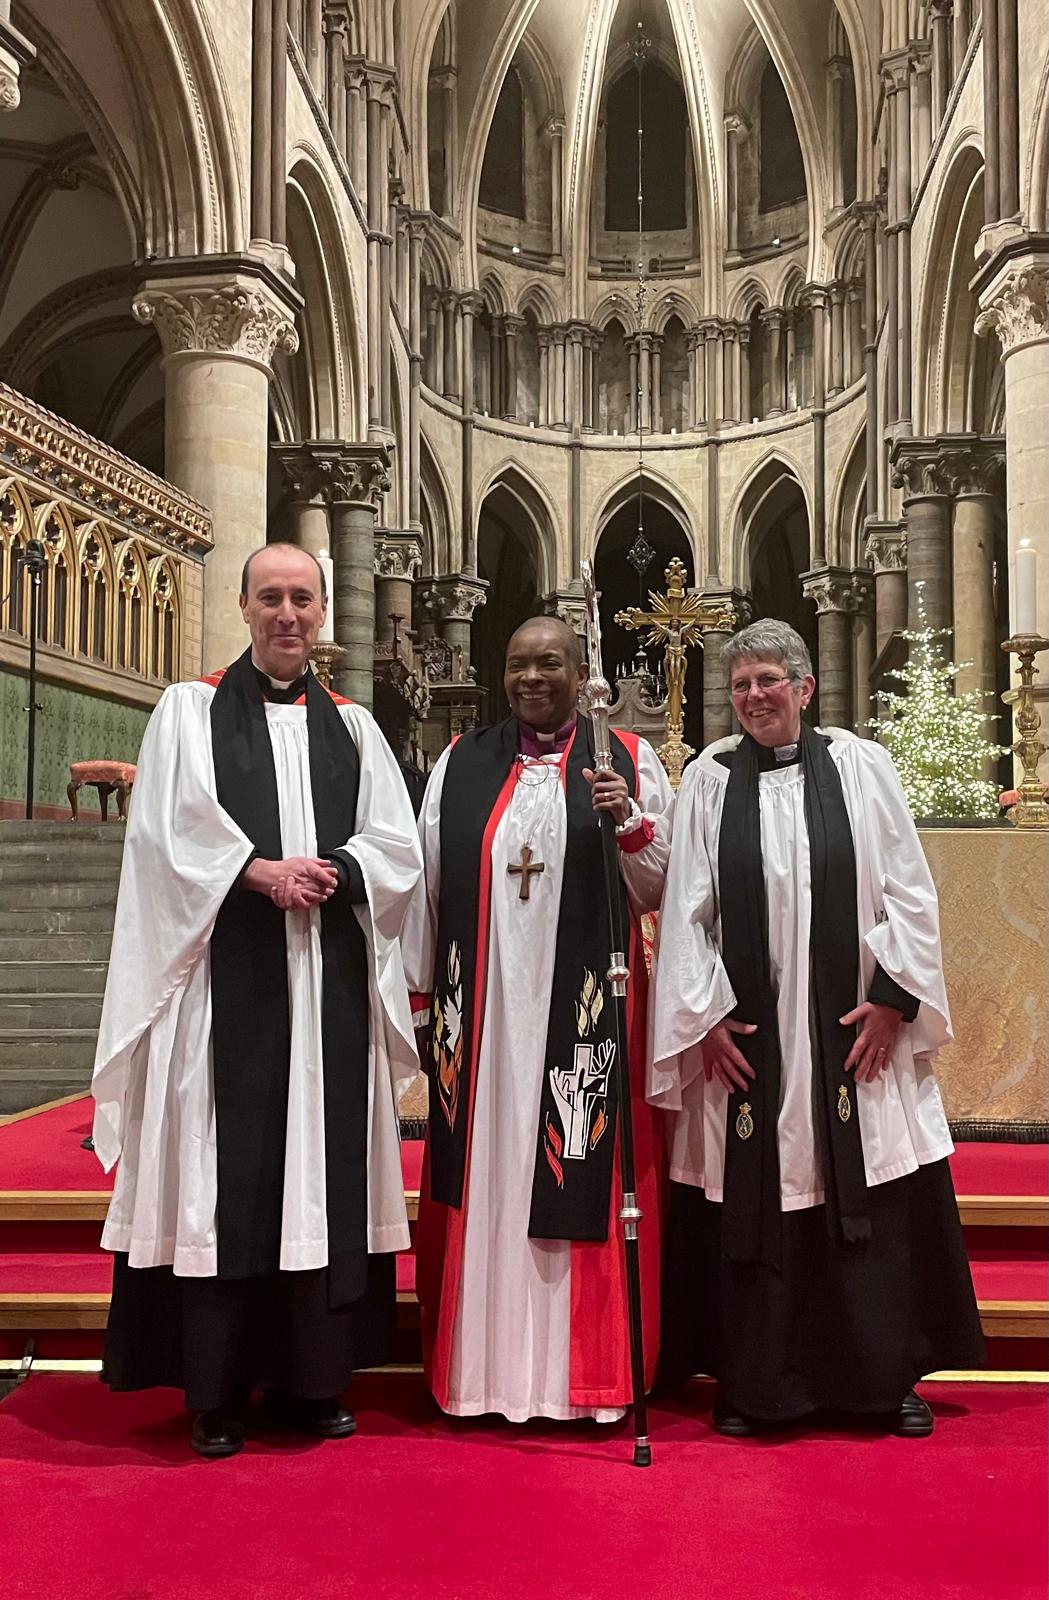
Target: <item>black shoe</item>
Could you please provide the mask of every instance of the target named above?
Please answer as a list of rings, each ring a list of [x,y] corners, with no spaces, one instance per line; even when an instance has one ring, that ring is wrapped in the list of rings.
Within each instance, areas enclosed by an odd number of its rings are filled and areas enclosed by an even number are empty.
[[[736,1409],[719,1393],[712,1410],[712,1426],[715,1432],[727,1437],[736,1438],[752,1437],[756,1431],[752,1421]]]
[[[927,1437],[932,1434],[934,1427],[934,1419],[930,1407],[912,1388],[904,1398],[897,1412],[892,1415],[892,1430],[897,1436],[916,1438]]]
[[[338,1396],[318,1400],[304,1399],[279,1390],[269,1390],[263,1396],[263,1408],[268,1420],[275,1426],[294,1431],[307,1432],[323,1438],[335,1439],[349,1437],[356,1432],[356,1419],[350,1411],[343,1407]]]
[[[239,1452],[245,1443],[245,1428],[240,1416],[219,1410],[211,1410],[198,1413],[193,1421],[190,1433],[190,1445],[200,1456],[211,1459],[229,1457]]]

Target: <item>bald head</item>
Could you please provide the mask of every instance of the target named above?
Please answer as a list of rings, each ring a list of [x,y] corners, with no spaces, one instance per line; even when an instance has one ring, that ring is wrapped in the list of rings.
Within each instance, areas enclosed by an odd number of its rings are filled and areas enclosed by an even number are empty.
[[[578,637],[570,626],[557,617],[535,617],[525,622],[514,633],[508,645],[504,675],[504,687],[511,709],[520,721],[542,733],[556,732],[573,717],[587,674]]]
[[[507,648],[507,662],[515,651],[521,648],[522,640],[529,645],[541,639],[563,653],[567,664],[575,671],[583,665],[583,654],[580,638],[570,626],[557,616],[541,616],[527,619],[512,635]]]
[[[325,575],[315,556],[301,547],[286,541],[274,541],[258,548],[250,553],[242,569],[240,592],[242,599],[248,597],[251,581],[251,571],[254,563],[261,557],[276,554],[278,560],[282,565],[308,563],[312,571],[312,576],[319,584],[320,597],[322,601],[327,599]]]
[[[324,574],[314,555],[296,545],[276,541],[252,553],[243,569],[240,608],[251,633],[253,660],[271,678],[281,682],[291,682],[303,672],[327,611]]]

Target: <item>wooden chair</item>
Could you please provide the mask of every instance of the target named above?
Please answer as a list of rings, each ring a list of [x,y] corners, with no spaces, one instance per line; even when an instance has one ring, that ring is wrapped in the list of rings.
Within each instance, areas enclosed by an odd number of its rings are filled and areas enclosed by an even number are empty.
[[[85,784],[95,787],[98,793],[102,822],[108,821],[108,806],[110,793],[115,793],[118,820],[125,820],[127,801],[135,782],[136,766],[131,763],[111,760],[75,762],[70,765],[71,779],[67,791],[73,821],[78,820],[78,791]]]

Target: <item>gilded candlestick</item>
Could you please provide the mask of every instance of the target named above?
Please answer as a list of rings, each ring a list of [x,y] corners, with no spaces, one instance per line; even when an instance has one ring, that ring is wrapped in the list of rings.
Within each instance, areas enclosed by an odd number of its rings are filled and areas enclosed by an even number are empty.
[[[1019,658],[1020,685],[1016,693],[1014,720],[1020,735],[1011,747],[1021,762],[1023,778],[1018,790],[1020,799],[1009,810],[1010,821],[1020,828],[1049,828],[1049,809],[1045,797],[1045,785],[1038,773],[1038,763],[1049,748],[1041,738],[1041,718],[1035,704],[1033,681],[1035,675],[1034,656],[1049,649],[1049,641],[1039,635],[1016,635],[1003,642],[1002,649]]]

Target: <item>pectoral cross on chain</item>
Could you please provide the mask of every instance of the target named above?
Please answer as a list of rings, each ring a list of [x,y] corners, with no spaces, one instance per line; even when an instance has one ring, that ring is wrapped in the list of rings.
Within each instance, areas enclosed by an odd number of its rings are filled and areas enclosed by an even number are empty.
[[[530,897],[530,879],[532,874],[540,874],[545,870],[545,866],[542,862],[532,863],[532,850],[528,844],[522,844],[519,863],[512,863],[507,866],[508,875],[519,877],[519,901],[528,901]]]

